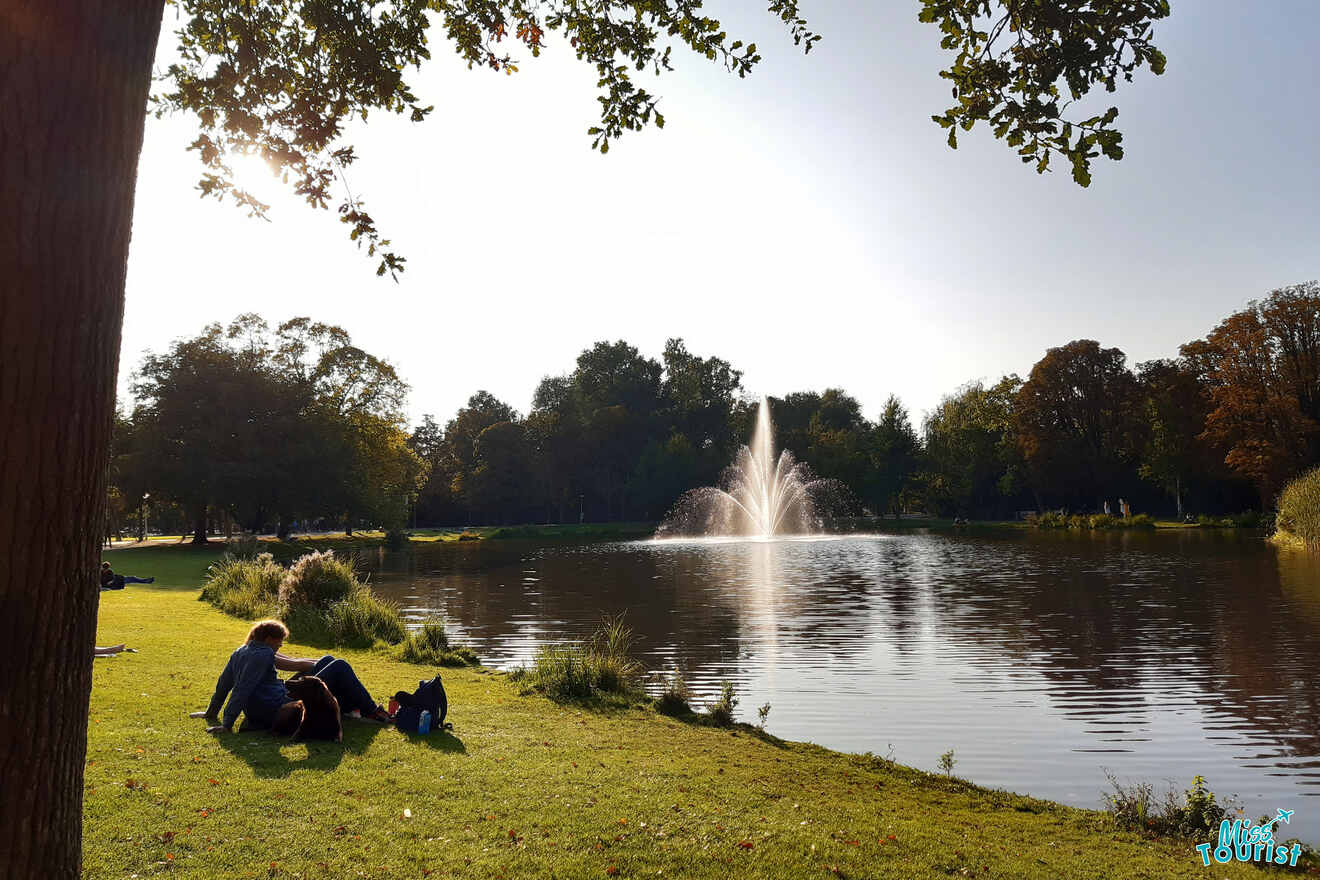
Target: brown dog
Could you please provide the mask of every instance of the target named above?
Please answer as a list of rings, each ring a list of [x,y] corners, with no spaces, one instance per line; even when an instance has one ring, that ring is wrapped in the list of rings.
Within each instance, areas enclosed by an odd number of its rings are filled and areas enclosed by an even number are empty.
[[[337,700],[320,678],[312,675],[299,675],[285,683],[291,697],[296,699],[282,706],[271,730],[277,735],[292,735],[295,740],[320,739],[336,742],[342,742],[342,728],[340,708]]]
[[[305,712],[304,702],[300,701],[292,701],[284,704],[279,709],[275,720],[271,726],[271,734],[277,736],[294,736],[302,723]]]

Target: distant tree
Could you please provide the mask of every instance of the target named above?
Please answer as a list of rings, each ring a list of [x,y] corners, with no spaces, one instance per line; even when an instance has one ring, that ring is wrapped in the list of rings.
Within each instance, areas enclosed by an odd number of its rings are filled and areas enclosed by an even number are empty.
[[[207,513],[209,504],[259,511],[271,501],[283,469],[279,457],[295,432],[294,423],[307,402],[300,389],[282,382],[265,358],[265,349],[230,345],[244,325],[238,322],[230,326],[233,337],[217,324],[210,325],[196,338],[176,342],[165,354],[145,356],[131,386],[138,403],[133,416],[137,451],[150,474],[148,486],[159,500],[169,499],[185,507],[192,519],[194,544],[207,542]]]
[[[486,428],[478,435],[475,447],[475,465],[466,485],[465,499],[469,507],[483,513],[485,521],[503,523],[512,521],[520,511],[529,508],[529,490],[532,486],[532,454],[524,424],[503,420]]]
[[[732,428],[732,418],[741,388],[741,372],[722,359],[715,357],[702,358],[689,352],[681,338],[667,340],[663,356],[662,404],[666,409],[671,429],[687,437],[695,450],[702,450],[712,458],[726,460],[737,447]]]
[[[906,410],[896,396],[890,395],[886,401],[880,418],[871,431],[870,444],[870,472],[866,480],[866,493],[869,501],[877,513],[892,512],[897,516],[902,510],[902,495],[911,487],[921,462],[921,443]]]
[[[1264,301],[1252,301],[1247,308],[1226,318],[1203,340],[1183,346],[1183,354],[1209,385],[1212,407],[1203,436],[1206,441],[1228,449],[1224,460],[1233,470],[1256,483],[1262,505],[1268,507],[1286,481],[1320,459],[1320,285],[1315,281],[1274,290]]]
[[[206,542],[208,508],[215,505],[254,530],[274,518],[283,537],[297,515],[338,511],[382,521],[394,516],[398,493],[416,478],[417,463],[400,448],[403,397],[407,388],[388,364],[354,347],[344,331],[298,318],[271,332],[265,321],[254,315],[241,315],[226,328],[212,323],[195,339],[178,341],[164,354],[146,356],[134,377],[133,454],[137,459],[136,480],[160,499],[182,504],[193,520],[193,542]],[[304,346],[309,331],[321,341],[317,347]]]
[[[1014,401],[1023,382],[1015,375],[1009,375],[987,389],[981,382],[969,383],[945,398],[926,419],[923,426],[926,468],[921,478],[928,506],[946,515],[998,516],[1002,514],[1005,502],[1016,494],[1020,480],[1020,461],[1014,434]]]
[[[625,518],[627,514],[627,488],[638,459],[650,438],[661,425],[661,384],[663,367],[659,362],[641,355],[637,349],[623,341],[613,343],[599,342],[579,355],[571,379],[576,399],[580,402],[583,425],[582,439],[586,452],[584,481],[604,509],[604,518]]]
[[[478,440],[483,431],[496,424],[518,422],[518,412],[483,389],[471,396],[464,407],[447,423],[444,434],[443,453],[438,467],[440,472],[450,476],[450,494],[465,508],[469,522],[473,511],[472,504],[474,498],[472,480],[478,465]]]
[[[527,419],[529,441],[534,451],[534,475],[538,496],[547,509],[549,516],[559,522],[568,522],[570,509],[577,515],[581,514],[586,486],[586,469],[587,453],[583,443],[585,428],[582,402],[570,376],[544,377],[533,396],[533,408]]]
[[[663,441],[653,438],[642,451],[629,482],[629,492],[645,519],[660,519],[686,490],[716,482],[705,473],[704,457],[685,434],[676,431]]]
[[[1025,462],[1027,477],[1042,507],[1044,498],[1071,505],[1097,506],[1106,495],[1122,492],[1126,475],[1130,473],[1137,385],[1135,377],[1126,369],[1124,352],[1116,348],[1104,349],[1094,340],[1079,340],[1051,349],[1034,367],[1015,399],[1016,436]]]
[[[1185,488],[1192,476],[1205,473],[1206,455],[1200,436],[1205,429],[1210,400],[1207,390],[1187,363],[1172,360],[1155,360],[1138,365],[1140,394],[1142,439],[1139,450],[1139,474],[1174,496],[1178,520],[1184,517],[1183,501]]]

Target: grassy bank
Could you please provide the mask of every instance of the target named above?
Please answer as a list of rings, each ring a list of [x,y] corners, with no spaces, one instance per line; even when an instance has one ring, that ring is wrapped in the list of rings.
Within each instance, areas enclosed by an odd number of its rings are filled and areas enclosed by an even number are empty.
[[[156,585],[102,594],[98,643],[128,642],[142,653],[95,661],[86,780],[84,859],[87,878],[169,875],[201,877],[548,877],[645,876],[794,878],[812,876],[915,878],[958,876],[1029,878],[1206,877],[1190,844],[1145,839],[1115,830],[1109,816],[971,786],[883,761],[755,735],[681,723],[642,706],[594,711],[524,696],[504,676],[471,669],[444,672],[455,729],[451,735],[411,738],[381,726],[348,721],[343,745],[281,743],[261,734],[208,735],[186,712],[205,707],[218,672],[248,626],[196,600],[209,552],[151,549],[108,553],[117,570],[157,576]],[[371,652],[342,651],[377,695],[414,685],[419,669]],[[1249,866],[1216,866],[1215,878],[1256,876]],[[320,653],[291,643],[286,653]]]

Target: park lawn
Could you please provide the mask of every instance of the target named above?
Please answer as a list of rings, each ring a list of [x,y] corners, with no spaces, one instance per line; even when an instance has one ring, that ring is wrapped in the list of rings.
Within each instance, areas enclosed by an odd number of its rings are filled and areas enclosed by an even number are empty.
[[[87,878],[130,877],[579,877],[790,878],[818,876],[909,878],[960,876],[1016,878],[1214,878],[1258,876],[1254,868],[1235,864],[1206,869],[1187,842],[1154,841],[1115,831],[1107,816],[968,785],[872,758],[675,721],[647,707],[579,708],[520,694],[505,675],[477,670],[444,670],[455,731],[416,738],[368,722],[346,721],[344,744],[292,744],[258,733],[211,736],[187,712],[205,707],[220,669],[249,626],[197,600],[197,587],[214,551],[149,549],[107,553],[117,571],[158,577],[156,584],[101,594],[98,644],[126,642],[142,653],[95,661],[85,785],[84,873]],[[341,651],[381,697],[435,673],[371,651]],[[289,653],[320,654],[290,643]]]

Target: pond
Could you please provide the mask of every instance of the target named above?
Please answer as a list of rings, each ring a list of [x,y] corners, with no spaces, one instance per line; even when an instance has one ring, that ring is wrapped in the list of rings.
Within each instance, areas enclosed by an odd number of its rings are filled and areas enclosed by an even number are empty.
[[[1255,535],[1200,530],[1076,533],[988,530],[967,535],[929,532],[756,542],[711,540],[554,544],[499,540],[433,545],[368,559],[374,587],[413,614],[442,613],[454,634],[492,667],[527,662],[541,644],[585,636],[607,615],[622,613],[640,638],[638,655],[652,671],[680,666],[700,705],[727,679],[735,684],[740,719],[756,723],[758,706],[770,703],[769,732],[848,751],[889,754],[902,763],[933,770],[942,751],[955,750],[955,773],[976,782],[1088,807],[1100,806],[1107,775],[1181,790],[1203,774],[1216,794],[1237,794],[1251,818],[1283,808],[1298,811],[1280,836],[1320,841],[1320,799],[1320,762],[1320,564],[1313,555],[1276,549]]]

